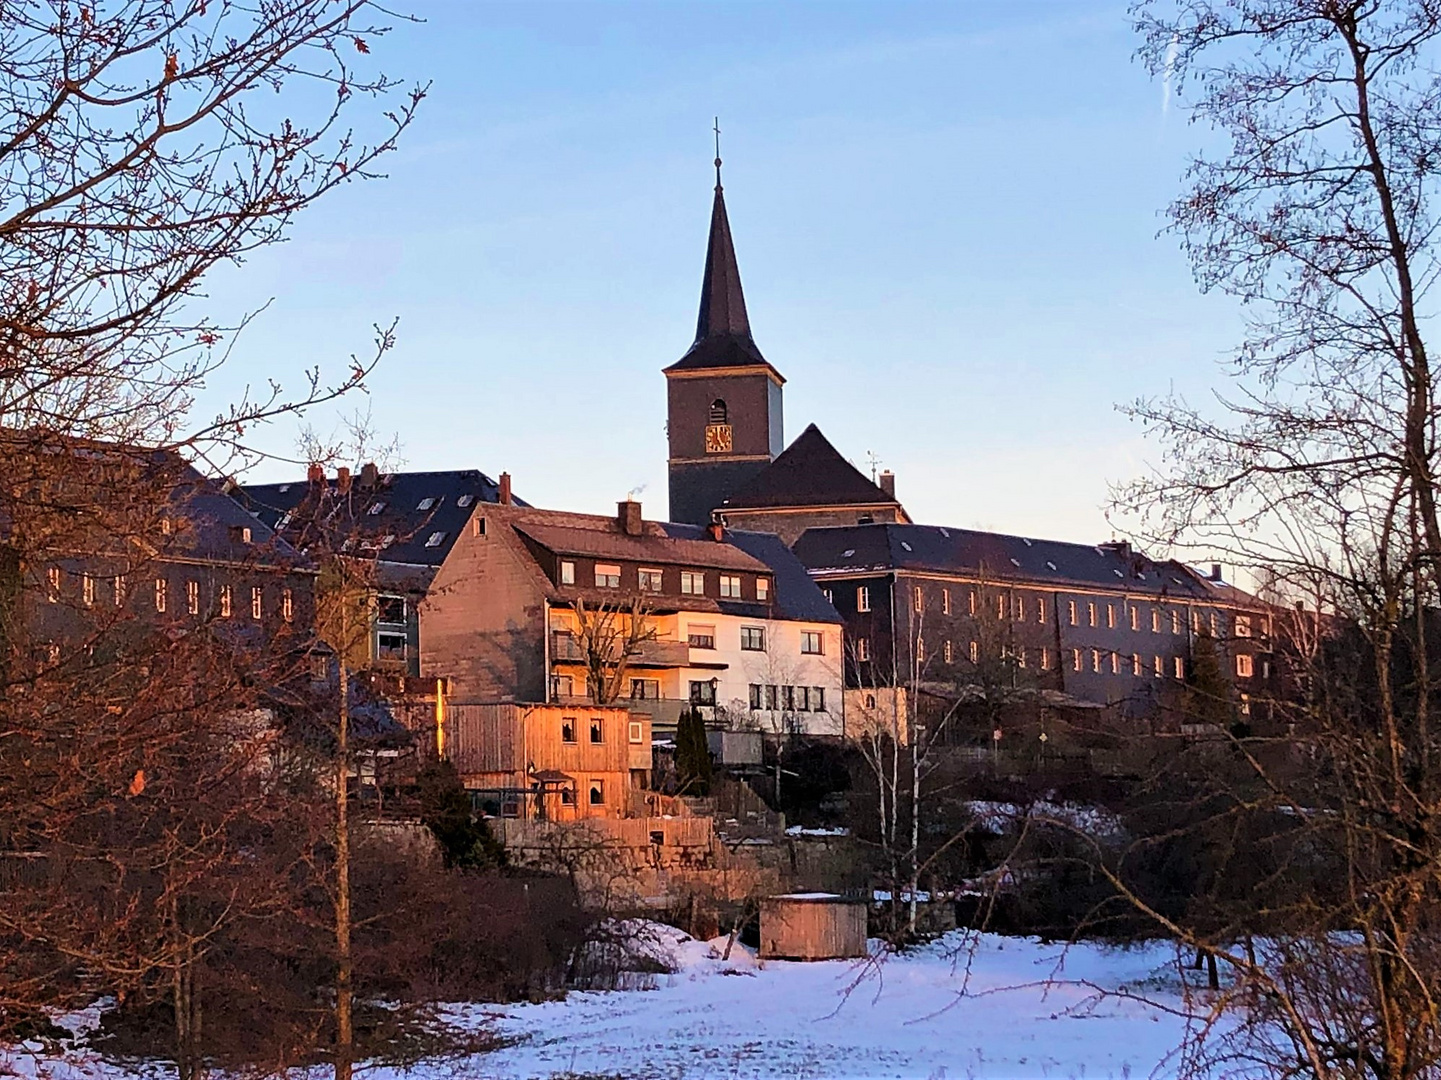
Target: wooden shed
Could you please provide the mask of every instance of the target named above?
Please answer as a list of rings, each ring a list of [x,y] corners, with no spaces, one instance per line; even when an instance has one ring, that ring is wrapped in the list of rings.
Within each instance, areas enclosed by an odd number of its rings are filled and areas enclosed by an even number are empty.
[[[818,960],[859,957],[867,955],[867,908],[863,900],[854,900],[831,893],[794,893],[762,899],[760,907],[760,958]]]

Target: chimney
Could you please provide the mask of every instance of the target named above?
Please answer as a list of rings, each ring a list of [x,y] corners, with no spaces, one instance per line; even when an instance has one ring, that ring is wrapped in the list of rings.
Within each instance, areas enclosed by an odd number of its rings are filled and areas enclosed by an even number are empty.
[[[325,481],[324,470],[323,465],[317,462],[312,462],[308,468],[308,483],[313,487],[317,487],[323,485]]]
[[[1222,573],[1223,569],[1222,564],[1218,563],[1211,564],[1209,577],[1211,581],[1219,583],[1223,581],[1223,577]]]
[[[712,541],[719,542],[723,542],[725,538],[725,532],[724,525],[718,521],[714,521],[707,527],[707,535]]]
[[[893,472],[887,469],[880,472],[878,479],[878,485],[885,494],[891,499],[895,500],[895,480]]]
[[[368,489],[373,489],[378,485],[379,477],[378,468],[374,462],[368,462],[363,465],[360,471],[359,478],[362,487]]]
[[[501,472],[498,484],[498,501],[500,505],[512,505],[511,475],[507,472]]]
[[[336,479],[336,488],[338,493],[344,495],[349,493],[352,481],[350,469],[344,466],[337,468]]]
[[[1305,609],[1305,605],[1304,601],[1298,600],[1295,603],[1295,610],[1299,613],[1304,613]]]
[[[617,503],[617,520],[622,531],[626,534],[632,536],[639,536],[642,532],[642,506],[638,501],[628,498]]]

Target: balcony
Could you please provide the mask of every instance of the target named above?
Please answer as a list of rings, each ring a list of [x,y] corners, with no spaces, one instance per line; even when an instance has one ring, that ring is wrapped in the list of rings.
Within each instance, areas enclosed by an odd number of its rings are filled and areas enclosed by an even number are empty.
[[[649,640],[639,644],[636,654],[627,661],[630,668],[679,668],[689,665],[689,647],[687,643],[673,640]],[[560,632],[552,632],[551,662],[583,663],[585,659],[584,651],[572,635]]]

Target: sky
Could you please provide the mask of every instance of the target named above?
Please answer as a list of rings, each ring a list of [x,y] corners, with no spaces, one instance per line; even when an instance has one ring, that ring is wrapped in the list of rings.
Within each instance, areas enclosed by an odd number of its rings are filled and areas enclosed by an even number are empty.
[[[1199,292],[1175,236],[1161,235],[1164,207],[1181,192],[1185,166],[1206,137],[1136,60],[1125,0],[830,3],[414,0],[419,21],[374,42],[364,62],[408,81],[430,81],[430,94],[380,181],[348,185],[303,213],[283,243],[211,278],[205,301],[219,318],[265,306],[198,403],[200,415],[269,378],[294,388],[307,367],[336,372],[369,348],[373,325],[398,319],[398,339],[360,399],[309,416],[322,435],[359,409],[380,436],[397,438],[402,468],[510,471],[517,495],[548,508],[604,513],[634,492],[651,518],[665,516],[665,367],[688,350],[694,330],[714,179],[712,117],[719,116],[726,197],[755,340],[784,378],[787,443],[813,421],[857,467],[894,470],[898,495],[915,521],[1088,542],[1108,539],[1107,489],[1155,465],[1160,452],[1116,406],[1173,390],[1201,399],[1223,383],[1222,364],[1243,330],[1233,301]],[[294,458],[298,431],[287,422],[260,431],[261,446]],[[272,462],[254,470],[252,480],[292,479],[304,469]]]

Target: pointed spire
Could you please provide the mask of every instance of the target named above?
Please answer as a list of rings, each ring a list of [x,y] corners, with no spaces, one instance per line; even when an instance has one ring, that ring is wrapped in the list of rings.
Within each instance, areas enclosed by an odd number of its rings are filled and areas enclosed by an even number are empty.
[[[716,337],[733,336],[749,339],[751,335],[732,237],[717,167],[718,179],[715,192],[697,328],[696,342]]]

